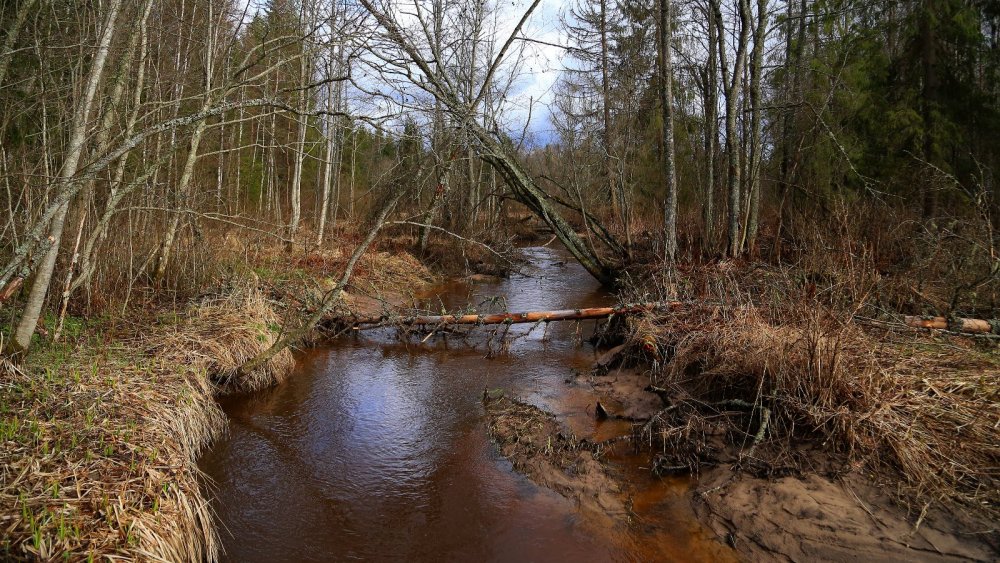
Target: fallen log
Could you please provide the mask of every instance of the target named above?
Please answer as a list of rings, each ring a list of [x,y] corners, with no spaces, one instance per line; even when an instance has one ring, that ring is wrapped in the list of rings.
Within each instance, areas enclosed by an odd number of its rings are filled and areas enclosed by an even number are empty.
[[[459,325],[488,325],[533,323],[559,321],[601,319],[621,315],[631,315],[652,311],[676,309],[685,304],[678,301],[668,301],[625,305],[617,307],[605,307],[544,311],[491,313],[487,314],[441,315],[422,315],[402,317],[383,316],[375,317],[341,319],[345,324],[353,326],[355,330],[362,330],[390,326],[432,325],[436,326]]]
[[[905,324],[911,327],[933,329],[973,334],[990,334],[988,333],[1000,334],[1000,321],[996,320],[988,320],[965,318],[958,318],[911,316],[906,316],[904,320]]]

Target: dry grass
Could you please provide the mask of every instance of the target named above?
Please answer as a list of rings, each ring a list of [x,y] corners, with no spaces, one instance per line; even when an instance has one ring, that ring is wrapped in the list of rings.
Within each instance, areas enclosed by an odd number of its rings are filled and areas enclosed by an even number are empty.
[[[348,257],[340,250],[312,250],[289,267],[289,255],[280,249],[265,245],[246,251],[249,262],[237,268],[226,266],[224,257],[200,270],[200,287],[216,287],[210,294],[191,300],[180,315],[151,300],[143,305],[162,312],[155,323],[147,313],[131,323],[92,332],[74,344],[47,345],[35,351],[20,369],[5,363],[0,379],[0,560],[70,560],[213,561],[219,557],[219,543],[211,509],[201,490],[196,459],[225,428],[225,418],[215,401],[216,394],[258,389],[281,381],[293,366],[293,356],[287,348],[261,368],[246,376],[237,375],[239,366],[276,342],[287,317],[295,321],[310,305],[310,293],[327,288]],[[412,256],[375,253],[365,257],[352,283],[373,292],[413,290],[432,277]]]
[[[695,408],[688,408],[688,416],[719,410],[713,406],[735,401],[770,409],[769,437],[780,443],[803,437],[821,443],[823,448],[844,456],[851,465],[903,483],[907,498],[958,503],[993,516],[1000,514],[1000,368],[996,356],[965,342],[941,343],[923,335],[877,333],[828,312],[817,303],[786,303],[781,307],[762,307],[747,300],[701,311],[693,319],[690,310],[634,322],[632,339],[637,347],[652,336],[665,355],[656,383],[672,390]],[[662,436],[705,437],[704,425],[687,423],[687,417],[663,417],[657,430]],[[753,436],[759,426],[759,415],[751,427],[731,430],[744,436]],[[752,440],[744,440],[743,447],[751,447]]]
[[[246,375],[237,374],[242,365],[273,344],[279,336],[281,321],[264,294],[253,282],[240,282],[224,294],[206,297],[192,304],[182,322],[166,327],[151,339],[151,350],[158,356],[181,365],[196,366],[210,375],[213,381],[222,386],[227,392],[256,390],[280,382],[295,364],[289,349],[283,350],[260,368]]]
[[[0,560],[95,560],[112,557],[152,561],[200,561],[216,559],[219,547],[211,513],[199,490],[196,456],[224,427],[224,417],[215,403],[206,375],[198,368],[143,357],[135,347],[91,345],[77,349],[53,348],[35,355],[21,370],[5,366],[0,393],[0,521]]]
[[[294,364],[288,349],[248,377],[235,378],[238,366],[275,342],[279,319],[255,283],[246,282],[192,304],[179,322],[168,324],[138,339],[109,348],[94,339],[73,348],[55,345],[31,356],[23,368],[6,367],[2,397],[0,508],[0,529],[5,540],[0,545],[0,558],[49,560],[65,557],[71,560],[102,557],[160,561],[214,561],[218,555],[217,533],[209,506],[200,489],[196,461],[201,452],[225,427],[225,418],[213,398],[218,391],[253,390],[280,381]]]

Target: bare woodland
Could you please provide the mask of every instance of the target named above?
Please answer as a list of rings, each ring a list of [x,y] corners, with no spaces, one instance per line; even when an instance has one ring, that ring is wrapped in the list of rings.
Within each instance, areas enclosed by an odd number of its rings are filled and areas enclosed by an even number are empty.
[[[274,334],[218,369],[228,378],[250,377],[282,361],[322,320],[341,310],[353,276],[379,273],[364,259],[377,250],[409,254],[445,275],[510,271],[518,242],[540,232],[557,240],[596,280],[634,302],[701,301],[744,307],[714,324],[763,358],[769,348],[734,328],[736,321],[826,326],[861,342],[856,326],[976,329],[979,347],[995,346],[1000,289],[1000,9],[987,0],[914,0],[874,4],[859,0],[577,0],[556,6],[540,0],[447,2],[443,0],[269,0],[262,5],[224,0],[103,0],[99,2],[12,0],[0,6],[0,224],[0,330],[5,369],[25,377],[58,346],[87,346],[87,334],[156,334],[164,312],[181,310],[208,294],[239,287],[240,308],[263,299],[260,288],[315,257],[327,285],[268,321]],[[912,458],[885,462],[924,494],[957,491],[968,501],[996,483],[996,432],[985,428],[976,437],[977,456],[966,473],[935,457],[925,465],[946,476],[919,482]],[[677,321],[653,316],[650,324],[632,326],[632,343],[656,342],[674,351],[689,342],[662,328]],[[846,424],[848,448],[885,447],[879,433]],[[830,401],[811,412],[798,395],[785,421],[844,411]],[[548,72],[558,75],[542,100],[522,94],[533,76]],[[200,549],[186,553],[162,547],[170,559],[216,558],[211,532]],[[866,373],[889,370],[880,359],[867,358]],[[740,365],[764,379],[774,369]],[[387,317],[368,314],[369,324],[384,324]],[[849,407],[876,412],[875,401]],[[783,342],[807,340],[773,332]]]

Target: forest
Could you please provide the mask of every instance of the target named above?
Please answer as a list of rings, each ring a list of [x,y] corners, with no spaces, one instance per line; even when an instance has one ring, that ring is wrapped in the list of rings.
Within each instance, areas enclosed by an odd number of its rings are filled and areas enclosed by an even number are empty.
[[[228,540],[223,509],[199,464],[237,422],[230,397],[281,392],[313,354],[370,332],[389,332],[421,353],[461,334],[496,371],[523,354],[566,368],[548,349],[520,349],[527,336],[485,326],[479,315],[458,328],[454,315],[507,314],[524,279],[567,279],[571,274],[529,273],[555,247],[547,267],[570,267],[579,300],[524,302],[524,308],[599,319],[580,350],[591,355],[588,416],[629,423],[621,436],[562,441],[570,422],[514,382],[486,375],[478,388],[509,387],[505,396],[473,391],[484,447],[510,462],[515,473],[636,535],[637,546],[669,541],[640,535],[633,520],[664,526],[664,516],[631,517],[642,479],[616,474],[618,450],[634,450],[655,480],[687,479],[685,511],[710,540],[699,552],[627,551],[626,557],[729,560],[834,559],[850,552],[874,558],[993,559],[1000,553],[1000,84],[1000,4],[989,0],[513,0],[88,0],[4,0],[0,6],[0,559],[223,561],[241,540]],[[814,480],[827,495],[816,511],[862,515],[833,527],[761,523],[746,515],[750,506],[797,506]],[[582,474],[628,501],[591,501]],[[596,317],[579,316],[588,307],[608,308]],[[489,549],[475,558],[512,559]]]

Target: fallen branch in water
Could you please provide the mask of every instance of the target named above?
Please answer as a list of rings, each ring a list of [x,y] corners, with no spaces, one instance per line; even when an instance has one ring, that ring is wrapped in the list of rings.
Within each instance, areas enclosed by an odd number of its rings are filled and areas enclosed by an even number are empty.
[[[404,317],[380,316],[376,317],[346,318],[341,319],[342,324],[354,326],[356,330],[372,329],[387,326],[440,325],[455,325],[459,324],[476,325],[514,324],[559,321],[601,319],[621,315],[630,315],[652,311],[677,309],[686,303],[678,301],[666,301],[623,305],[618,307],[605,307],[544,311],[506,313],[450,315],[421,315]]]

